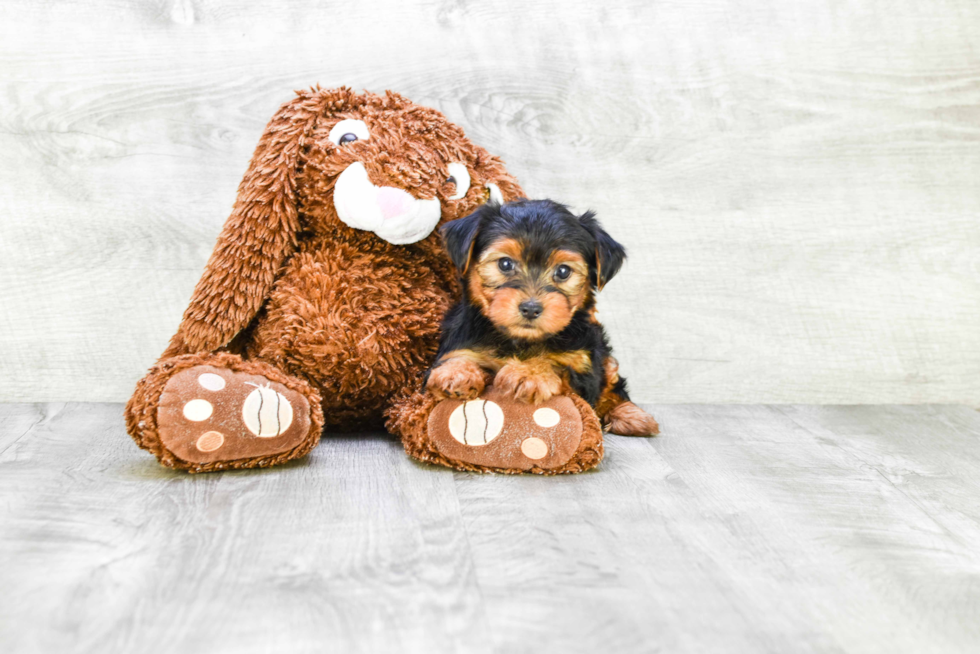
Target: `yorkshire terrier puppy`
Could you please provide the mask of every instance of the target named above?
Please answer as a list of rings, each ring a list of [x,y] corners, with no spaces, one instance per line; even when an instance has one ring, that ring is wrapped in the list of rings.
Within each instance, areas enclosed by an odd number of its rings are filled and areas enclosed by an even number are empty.
[[[450,309],[444,321],[436,362],[426,375],[425,386],[436,398],[476,399],[489,383],[523,402],[538,404],[556,395],[574,391],[594,408],[607,430],[620,435],[654,435],[660,430],[655,419],[631,402],[602,326],[596,319],[595,294],[617,273],[625,259],[625,249],[602,229],[591,211],[577,218],[564,205],[548,200],[523,200],[502,205],[488,203],[467,217],[451,221],[441,229],[448,253],[463,278],[463,299]]]

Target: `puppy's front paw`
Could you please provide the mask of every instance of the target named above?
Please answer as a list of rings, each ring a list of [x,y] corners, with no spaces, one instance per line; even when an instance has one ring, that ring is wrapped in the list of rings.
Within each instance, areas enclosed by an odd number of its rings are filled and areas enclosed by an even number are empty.
[[[462,359],[450,359],[433,369],[430,373],[426,388],[434,396],[440,399],[450,399],[471,400],[476,398],[485,390],[486,376],[483,370],[473,362]]]
[[[562,379],[548,366],[535,365],[524,362],[511,362],[502,367],[498,372],[494,380],[494,387],[522,402],[533,404],[542,404],[561,392],[562,385]]]

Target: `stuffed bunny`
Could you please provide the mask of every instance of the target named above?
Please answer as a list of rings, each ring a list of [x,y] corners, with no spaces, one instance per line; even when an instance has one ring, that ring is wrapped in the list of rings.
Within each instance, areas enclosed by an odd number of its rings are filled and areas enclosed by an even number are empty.
[[[419,456],[418,442],[430,443],[418,429],[435,405],[416,392],[437,350],[440,321],[459,293],[459,279],[435,229],[442,223],[467,215],[488,201],[505,202],[524,195],[498,159],[467,140],[462,131],[435,110],[419,106],[397,94],[356,93],[347,88],[301,92],[277,111],[260,139],[234,205],[178,329],[159,361],[139,383],[125,410],[128,431],[139,446],[152,452],[163,465],[193,472],[270,466],[305,455],[318,443],[322,432],[376,429],[386,424],[401,436],[401,426],[413,425],[408,452]],[[601,458],[601,432],[592,410],[583,402],[568,400],[581,430],[598,432],[598,454]],[[472,470],[448,454],[419,457]],[[588,459],[598,462],[593,432]],[[580,452],[563,454],[562,466]],[[513,467],[506,462],[486,469]]]

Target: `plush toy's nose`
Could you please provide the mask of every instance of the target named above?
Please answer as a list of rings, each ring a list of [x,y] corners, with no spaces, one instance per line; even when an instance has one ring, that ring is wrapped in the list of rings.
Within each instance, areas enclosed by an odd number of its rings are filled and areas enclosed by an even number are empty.
[[[526,319],[533,320],[539,317],[543,310],[543,305],[537,300],[526,300],[521,303],[518,308],[522,316]]]
[[[377,192],[376,200],[380,209],[383,218],[387,219],[407,213],[415,199],[414,197],[404,190],[392,187],[381,187]]]

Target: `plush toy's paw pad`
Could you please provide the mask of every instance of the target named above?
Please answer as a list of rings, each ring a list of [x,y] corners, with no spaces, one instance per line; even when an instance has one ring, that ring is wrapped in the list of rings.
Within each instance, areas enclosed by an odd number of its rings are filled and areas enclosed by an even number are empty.
[[[428,419],[428,431],[431,440],[440,453],[448,459],[485,467],[503,470],[525,471],[537,468],[545,470],[559,468],[571,460],[579,448],[583,431],[582,417],[572,400],[564,396],[556,396],[539,405],[529,405],[514,398],[511,393],[490,388],[481,398],[469,401],[446,400],[436,405]]]
[[[158,409],[158,427],[161,443],[180,459],[195,463],[209,463],[275,455],[295,448],[310,436],[310,404],[304,395],[259,375],[233,371],[203,364],[177,373],[166,383]]]

